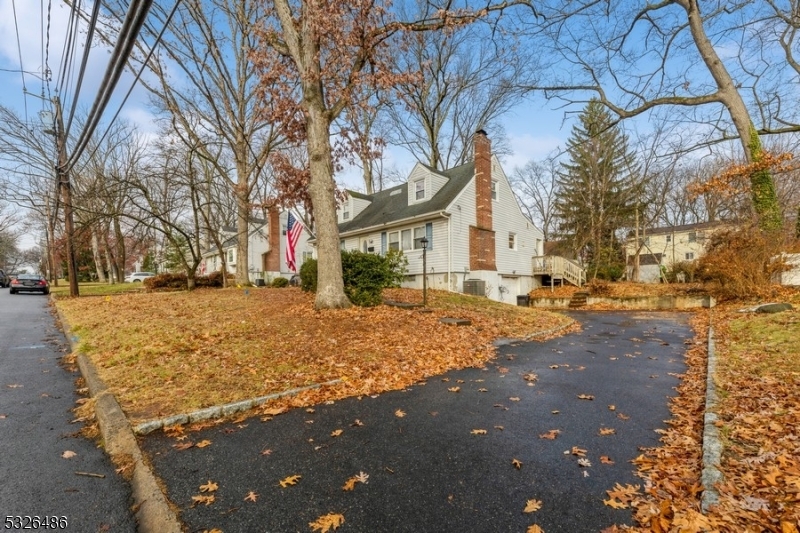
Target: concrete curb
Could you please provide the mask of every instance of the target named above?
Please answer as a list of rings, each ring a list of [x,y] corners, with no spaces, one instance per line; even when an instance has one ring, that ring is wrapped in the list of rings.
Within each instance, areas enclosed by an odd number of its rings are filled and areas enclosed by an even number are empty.
[[[242,401],[211,407],[185,414],[181,414],[157,420],[145,422],[134,427],[133,432],[137,435],[144,435],[167,426],[178,424],[183,424],[227,416],[240,412],[245,411],[274,399],[286,396],[290,396],[308,390],[316,389],[325,386],[342,383],[342,379],[336,379],[327,382],[291,389],[281,392]]]
[[[91,396],[96,400],[96,415],[103,439],[106,452],[111,456],[130,458],[134,466],[133,475],[130,482],[134,501],[135,517],[138,524],[138,533],[182,533],[182,527],[177,517],[170,507],[151,470],[144,460],[128,421],[114,396],[108,391],[107,387],[99,377],[91,361],[83,353],[78,353],[76,357],[79,368],[85,380]],[[63,314],[56,308],[59,320],[73,352],[77,351],[78,337],[73,335]]]
[[[716,358],[713,328],[709,327],[708,336],[707,382],[705,412],[704,419],[702,469],[701,480],[703,487],[703,493],[701,503],[702,512],[707,512],[711,506],[716,505],[719,501],[719,495],[714,485],[723,481],[722,472],[718,469],[721,459],[722,445],[716,423],[718,418],[715,412],[718,397],[714,380],[716,368]]]

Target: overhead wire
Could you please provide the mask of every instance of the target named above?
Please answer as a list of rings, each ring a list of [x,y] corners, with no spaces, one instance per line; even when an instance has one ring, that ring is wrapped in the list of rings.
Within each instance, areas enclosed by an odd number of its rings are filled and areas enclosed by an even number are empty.
[[[73,152],[69,157],[65,167],[61,171],[67,171],[73,167],[86,148],[88,143],[98,124],[103,112],[124,69],[139,32],[145,21],[153,0],[133,0],[130,4],[121,28],[119,36],[111,55],[111,60],[101,83],[100,89],[87,118],[86,123],[79,137]]]
[[[45,85],[47,89],[47,93],[48,101],[51,97],[50,83],[51,79],[51,70],[49,64],[50,31],[51,21],[52,0],[48,0],[47,9],[47,21],[45,35],[45,42],[46,40],[44,51],[45,55],[44,66],[44,73]]]
[[[136,74],[135,78],[131,84],[115,114],[111,119],[103,134],[97,142],[88,159],[93,157],[110,131],[113,124],[118,117],[121,111],[139,80],[163,37],[173,17],[176,12],[181,0],[176,0],[174,6],[166,19],[162,28],[151,47],[149,53],[143,61],[141,66]]]
[[[70,44],[75,41],[75,36],[74,36],[76,5],[80,0],[77,2],[72,2],[64,44],[62,50],[61,61],[59,69],[59,78],[57,86],[57,92],[62,94],[68,72],[68,66],[70,62],[70,56],[73,48]]]
[[[79,69],[78,77],[73,100],[65,130],[65,136],[70,130],[80,96],[81,88],[88,62],[89,54],[99,13],[100,0],[95,0],[93,7],[92,15],[89,23],[83,55]]]
[[[20,67],[20,71],[22,80],[24,109],[25,122],[27,125],[28,121],[27,91],[25,77],[25,73],[21,50],[17,12],[16,7],[16,0],[12,0],[12,9],[14,18],[14,22]]]

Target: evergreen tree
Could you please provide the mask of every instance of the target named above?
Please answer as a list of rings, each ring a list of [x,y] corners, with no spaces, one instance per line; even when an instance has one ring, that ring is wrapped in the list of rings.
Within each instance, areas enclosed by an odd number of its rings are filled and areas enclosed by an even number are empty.
[[[590,277],[619,277],[624,270],[622,249],[617,237],[618,231],[630,223],[634,215],[635,203],[640,192],[634,155],[629,150],[627,136],[612,121],[608,112],[598,101],[592,100],[581,114],[567,142],[568,161],[563,163],[556,179],[557,192],[554,212],[558,220],[556,227],[559,238],[566,241],[579,259],[588,265]]]

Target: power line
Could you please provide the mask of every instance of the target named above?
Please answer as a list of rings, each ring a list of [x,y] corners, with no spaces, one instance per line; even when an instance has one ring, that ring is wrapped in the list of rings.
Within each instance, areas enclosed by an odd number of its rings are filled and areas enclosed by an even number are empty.
[[[44,66],[44,73],[45,84],[47,88],[48,98],[50,98],[50,92],[51,70],[49,66],[49,57],[50,35],[51,16],[52,0],[48,0],[47,11],[47,22],[45,35],[46,43],[44,51],[45,55]]]
[[[104,109],[124,69],[139,32],[144,23],[153,0],[133,0],[130,4],[121,28],[119,36],[111,55],[111,60],[101,83],[99,92],[89,113],[86,124],[77,141],[74,152],[69,158],[65,167],[61,169],[64,173],[72,168],[82,154],[99,122]]]
[[[14,18],[14,24],[15,28],[19,59],[23,90],[23,97],[25,118],[25,122],[28,123],[27,96],[27,90],[25,82],[25,74],[21,51],[21,46],[20,42],[19,31],[16,8],[16,0],[12,0],[12,7]]]
[[[100,147],[103,141],[110,131],[112,126],[128,99],[159,44],[170,23],[172,18],[176,12],[181,0],[176,1],[164,24],[164,25],[143,62],[120,105],[112,118],[103,134],[98,141],[94,149],[88,159],[91,159]]]
[[[99,12],[100,1],[96,0],[94,3],[92,14],[88,27],[86,42],[82,59],[79,69],[78,79],[70,112],[65,131],[65,136],[69,133],[80,95],[81,88],[88,61],[89,53],[91,49],[91,44]]]

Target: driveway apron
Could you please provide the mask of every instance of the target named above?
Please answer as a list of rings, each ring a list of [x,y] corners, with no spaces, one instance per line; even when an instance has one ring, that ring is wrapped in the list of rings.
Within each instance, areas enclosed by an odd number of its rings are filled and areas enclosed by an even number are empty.
[[[573,312],[583,331],[545,342],[528,342],[500,346],[497,358],[482,369],[465,369],[430,378],[408,389],[316,406],[311,410],[295,409],[265,422],[256,417],[195,432],[181,442],[158,432],[139,440],[189,531],[272,532],[312,531],[310,524],[330,512],[345,517],[339,532],[521,532],[536,523],[546,532],[596,532],[613,524],[632,524],[630,509],[613,509],[602,502],[615,484],[640,484],[631,461],[641,453],[640,448],[658,446],[658,431],[669,417],[668,402],[684,369],[684,344],[692,335],[686,314],[630,312]],[[347,480],[363,472],[369,478],[344,491]],[[541,508],[533,513],[522,513],[528,500],[541,500]],[[210,441],[210,445],[179,450],[180,443]],[[200,503],[192,497],[214,495],[213,503]],[[210,482],[218,487],[214,492],[200,492]],[[279,483],[290,476],[299,476],[295,484]]]
[[[81,424],[70,422],[76,417],[71,410],[76,403],[75,381],[79,373],[63,368],[59,363],[66,350],[66,343],[47,307],[47,298],[37,294],[11,295],[5,290],[0,292],[0,451],[0,509],[2,522],[0,530],[69,531],[88,533],[107,531],[132,533],[137,528],[130,509],[130,488],[127,482],[115,473],[115,468],[105,453],[95,443],[76,435]]]

